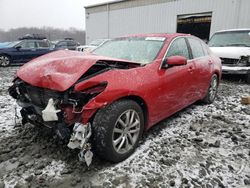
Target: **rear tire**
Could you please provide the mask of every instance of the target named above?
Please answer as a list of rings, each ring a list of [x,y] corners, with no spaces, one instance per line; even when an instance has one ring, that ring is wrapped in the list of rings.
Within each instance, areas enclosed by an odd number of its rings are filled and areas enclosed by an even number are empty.
[[[9,66],[11,62],[11,61],[10,57],[9,57],[5,55],[0,55],[0,66],[5,67]]]
[[[93,122],[92,131],[93,129],[92,142],[94,151],[97,155],[106,160],[113,162],[119,162],[124,160],[130,156],[133,153],[137,146],[142,134],[144,126],[144,121],[143,112],[141,108],[135,101],[129,100],[121,100],[115,102],[104,108],[99,110],[95,116]]]
[[[206,104],[210,104],[214,102],[218,89],[218,76],[215,74],[213,74],[212,79],[211,77],[209,88],[205,97],[202,101],[203,102]]]
[[[249,85],[250,83],[250,74],[249,72],[246,76],[246,81]]]

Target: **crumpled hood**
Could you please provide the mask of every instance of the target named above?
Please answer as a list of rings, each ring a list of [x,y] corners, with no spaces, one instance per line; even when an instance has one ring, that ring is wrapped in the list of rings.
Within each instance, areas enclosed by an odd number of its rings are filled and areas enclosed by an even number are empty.
[[[241,56],[250,56],[250,47],[210,47],[211,51],[216,55],[219,57],[223,58],[240,59]]]
[[[17,76],[24,81],[34,86],[51,89],[58,91],[64,91],[71,87],[87,70],[99,60],[103,60],[120,61],[115,59],[93,55],[87,55],[80,52],[65,50],[61,50],[59,51],[53,52],[49,54],[42,56],[31,61],[22,66],[17,72]]]

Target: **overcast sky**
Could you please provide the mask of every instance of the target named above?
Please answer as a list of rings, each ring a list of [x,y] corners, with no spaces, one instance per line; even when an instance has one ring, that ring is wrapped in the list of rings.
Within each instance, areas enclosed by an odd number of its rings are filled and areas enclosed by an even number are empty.
[[[111,1],[112,0],[0,0],[0,29],[9,30],[7,29],[22,27],[38,27],[49,26],[66,29],[73,27],[79,29],[85,29],[85,15],[84,6],[89,5]]]

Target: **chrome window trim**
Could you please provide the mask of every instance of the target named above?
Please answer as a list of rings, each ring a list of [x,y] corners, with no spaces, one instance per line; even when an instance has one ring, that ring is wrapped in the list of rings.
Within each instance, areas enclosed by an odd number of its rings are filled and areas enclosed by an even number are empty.
[[[169,45],[167,49],[161,62],[159,70],[160,68],[161,70],[161,68],[163,64],[163,62],[165,59],[169,50],[169,49],[174,41],[180,38],[183,38],[188,40],[188,38],[191,38],[197,40],[201,42],[200,39],[194,36],[179,36],[175,38],[174,38]],[[206,57],[206,56],[210,56],[209,52],[207,55],[196,58],[190,59],[187,60],[187,63],[192,62],[194,60],[200,59]],[[203,48],[202,46],[202,51],[205,53],[203,49]]]

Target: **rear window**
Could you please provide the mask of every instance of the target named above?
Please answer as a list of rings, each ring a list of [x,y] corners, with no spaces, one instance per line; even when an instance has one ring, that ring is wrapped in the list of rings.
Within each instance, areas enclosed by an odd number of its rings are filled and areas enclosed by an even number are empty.
[[[201,43],[198,39],[192,38],[188,38],[189,43],[192,51],[193,57],[194,59],[197,58],[204,56],[205,56],[205,55],[202,44]]]
[[[208,45],[203,42],[201,42],[203,49],[205,57],[206,56],[210,54],[210,51],[208,46],[206,46]]]
[[[49,43],[45,41],[37,41],[37,44],[38,48],[49,48]]]
[[[76,42],[74,41],[67,41],[67,45],[70,46],[76,46]]]

